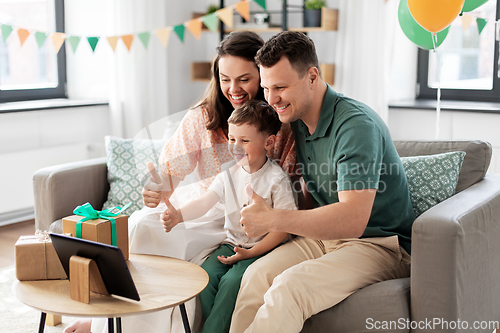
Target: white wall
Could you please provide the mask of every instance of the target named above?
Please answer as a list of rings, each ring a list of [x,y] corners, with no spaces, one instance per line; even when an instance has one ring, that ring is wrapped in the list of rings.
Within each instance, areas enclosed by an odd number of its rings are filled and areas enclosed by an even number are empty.
[[[439,126],[439,139],[445,139],[450,140],[457,139],[475,139],[489,141],[493,147],[493,153],[491,162],[488,173],[500,173],[500,133],[498,130],[500,127],[500,114],[496,114],[473,112],[441,111]],[[431,110],[395,109],[389,109],[389,127],[393,140],[432,140],[436,139],[436,112]]]
[[[7,212],[33,207],[32,175],[37,170],[43,167],[97,157],[105,156],[104,145],[104,136],[110,133],[109,106],[90,106],[36,111],[9,113],[0,114],[0,214]]]

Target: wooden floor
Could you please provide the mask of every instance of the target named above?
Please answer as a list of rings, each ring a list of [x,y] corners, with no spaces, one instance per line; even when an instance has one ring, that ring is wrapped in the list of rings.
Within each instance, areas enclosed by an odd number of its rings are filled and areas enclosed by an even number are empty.
[[[29,220],[31,221],[22,222],[0,227],[0,269],[9,266],[14,265],[14,245],[18,239],[22,235],[33,235],[35,231],[35,225],[34,220]]]

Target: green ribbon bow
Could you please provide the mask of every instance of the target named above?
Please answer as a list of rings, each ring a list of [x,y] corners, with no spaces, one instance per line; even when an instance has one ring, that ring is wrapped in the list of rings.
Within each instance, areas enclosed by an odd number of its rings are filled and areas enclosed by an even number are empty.
[[[119,215],[130,206],[132,202],[129,203],[122,208],[118,206],[100,211],[96,211],[89,202],[75,208],[73,212],[74,214],[85,217],[77,221],[76,230],[76,238],[82,238],[82,226],[83,222],[90,220],[99,219],[99,218],[109,220],[111,224],[112,245],[117,246],[116,226],[116,222],[114,218]]]

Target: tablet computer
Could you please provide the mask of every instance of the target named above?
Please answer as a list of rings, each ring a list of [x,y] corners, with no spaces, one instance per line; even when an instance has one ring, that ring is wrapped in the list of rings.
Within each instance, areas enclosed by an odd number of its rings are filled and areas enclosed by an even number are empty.
[[[71,256],[75,255],[94,260],[96,263],[108,293],[128,298],[139,301],[140,298],[125,260],[121,251],[118,247],[105,244],[58,234],[49,233],[55,250],[68,277],[69,277],[69,263]]]

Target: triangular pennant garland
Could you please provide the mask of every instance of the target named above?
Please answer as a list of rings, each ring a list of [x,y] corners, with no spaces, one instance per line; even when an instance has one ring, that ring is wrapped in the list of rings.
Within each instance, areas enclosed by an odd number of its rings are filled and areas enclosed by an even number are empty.
[[[168,28],[164,28],[162,29],[156,30],[155,33],[158,38],[164,47],[167,47],[170,33],[171,30]]]
[[[47,37],[47,34],[43,32],[38,32],[38,31],[34,33],[37,44],[40,49],[41,48],[45,41]]]
[[[118,37],[116,36],[111,36],[106,38],[109,44],[113,51],[115,51],[118,40]]]
[[[21,46],[22,46],[30,34],[30,32],[26,29],[20,28],[19,27],[17,31]]]
[[[266,5],[266,0],[254,0],[255,2],[265,10],[267,10]]]
[[[471,23],[473,19],[474,18],[470,15],[464,14],[462,16],[462,28],[464,33],[467,30]]]
[[[145,48],[147,49],[150,37],[150,33],[149,31],[147,32],[143,32],[138,34],[138,36]]]
[[[92,50],[92,52],[94,52],[97,45],[99,41],[99,37],[88,37],[87,40]]]
[[[235,5],[235,9],[248,23],[250,20],[250,15],[249,2],[248,2],[244,0],[241,1]]]
[[[76,36],[70,36],[70,37],[66,39],[68,40],[71,47],[74,53],[76,50],[80,42],[81,38],[82,37]]]
[[[479,34],[481,34],[481,32],[482,32],[484,28],[487,23],[487,20],[486,20],[482,18],[477,18],[476,21],[478,29]]]
[[[228,28],[232,29],[233,27],[233,10],[231,7],[227,7],[219,10],[215,12],[218,17]]]
[[[65,35],[62,33],[56,33],[58,32],[51,34],[51,37],[53,44],[54,49],[57,54],[65,40]]]
[[[130,51],[131,47],[134,37],[133,35],[122,35],[121,38],[125,45],[128,51]]]
[[[218,22],[219,22],[218,18],[215,13],[211,13],[202,17],[202,20],[205,26],[210,30],[214,32],[216,32],[218,28]]]
[[[188,20],[186,27],[195,37],[196,39],[200,39],[201,32],[202,28],[202,21],[199,19],[193,19],[189,21]]]
[[[184,24],[180,24],[173,27],[173,29],[176,33],[181,41],[182,42],[184,42],[185,27]]]
[[[5,43],[7,39],[13,30],[12,26],[3,24],[1,24],[1,31],[3,40]]]

